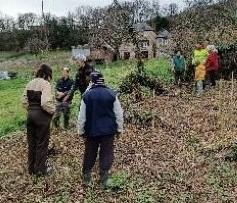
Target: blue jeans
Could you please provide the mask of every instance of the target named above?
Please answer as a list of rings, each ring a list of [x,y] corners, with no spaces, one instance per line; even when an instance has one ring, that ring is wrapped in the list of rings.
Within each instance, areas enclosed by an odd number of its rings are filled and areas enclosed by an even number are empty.
[[[196,86],[197,94],[198,96],[202,94],[203,92],[203,80],[200,80],[196,81]]]

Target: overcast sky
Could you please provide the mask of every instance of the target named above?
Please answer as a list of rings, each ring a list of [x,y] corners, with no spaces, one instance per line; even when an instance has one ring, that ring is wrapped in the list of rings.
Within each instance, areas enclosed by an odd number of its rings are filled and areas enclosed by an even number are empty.
[[[109,4],[113,1],[111,0],[44,0],[45,4],[45,12],[49,12],[54,14],[58,16],[67,15],[68,11],[72,11],[77,7],[81,5],[99,6],[101,7]],[[20,13],[32,12],[40,14],[41,12],[41,0],[0,0],[0,11],[5,14],[15,17]],[[178,3],[183,6],[183,0],[160,0],[160,4],[162,5],[174,2]]]

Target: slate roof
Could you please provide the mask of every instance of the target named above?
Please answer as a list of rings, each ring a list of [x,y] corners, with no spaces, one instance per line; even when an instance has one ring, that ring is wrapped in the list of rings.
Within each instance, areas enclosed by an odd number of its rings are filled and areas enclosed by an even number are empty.
[[[138,23],[134,25],[134,29],[138,32],[150,31],[154,31],[155,33],[155,29],[150,26],[146,23]]]

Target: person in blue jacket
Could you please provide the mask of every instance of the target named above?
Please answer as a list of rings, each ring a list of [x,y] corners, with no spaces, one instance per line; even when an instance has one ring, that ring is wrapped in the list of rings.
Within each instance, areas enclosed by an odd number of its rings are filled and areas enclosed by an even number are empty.
[[[59,127],[61,114],[63,114],[64,120],[64,128],[67,129],[68,129],[69,125],[70,113],[71,102],[72,98],[68,96],[73,85],[73,81],[70,77],[70,70],[68,67],[64,67],[62,71],[62,77],[57,81],[56,88],[56,101],[57,99],[56,107],[56,111],[54,117],[54,123],[55,127]]]
[[[91,77],[91,81],[92,85],[84,94],[81,103],[80,110],[78,118],[78,132],[80,136],[84,137],[85,141],[85,150],[83,163],[83,167],[82,171],[84,184],[87,185],[91,182],[91,172],[94,165],[97,157],[98,150],[99,148],[100,177],[100,181],[103,186],[106,186],[108,179],[108,173],[111,168],[113,160],[114,140],[115,135],[122,133],[123,127],[123,111],[118,97],[114,91],[109,88],[105,86],[104,81],[103,75],[98,72],[92,72]]]

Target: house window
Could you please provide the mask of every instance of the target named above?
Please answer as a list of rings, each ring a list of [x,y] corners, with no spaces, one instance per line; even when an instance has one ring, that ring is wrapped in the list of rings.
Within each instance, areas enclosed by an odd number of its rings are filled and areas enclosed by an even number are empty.
[[[130,52],[124,52],[124,59],[126,60],[130,59]]]
[[[145,48],[149,47],[149,40],[143,40],[145,41],[140,41],[139,44],[140,49],[141,48]]]
[[[142,58],[147,59],[149,55],[148,51],[143,51],[141,52]]]
[[[159,44],[164,45],[165,45],[169,42],[167,40],[163,38],[159,38],[158,40]]]
[[[163,44],[163,40],[164,42],[163,38],[159,38],[158,41],[160,44]]]

